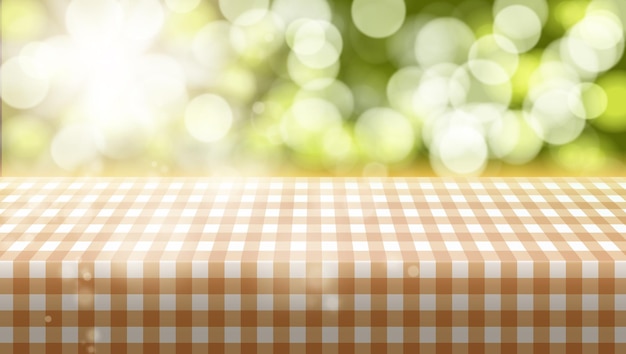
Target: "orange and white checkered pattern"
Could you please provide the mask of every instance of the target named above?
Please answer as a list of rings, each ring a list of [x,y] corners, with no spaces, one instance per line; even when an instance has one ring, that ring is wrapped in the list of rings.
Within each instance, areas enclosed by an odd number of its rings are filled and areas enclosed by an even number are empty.
[[[0,180],[0,353],[203,353],[210,352],[247,353],[296,352],[352,353],[468,353],[472,352],[515,353],[626,353],[626,178],[497,179],[343,178],[189,179],[30,179],[4,178]]]

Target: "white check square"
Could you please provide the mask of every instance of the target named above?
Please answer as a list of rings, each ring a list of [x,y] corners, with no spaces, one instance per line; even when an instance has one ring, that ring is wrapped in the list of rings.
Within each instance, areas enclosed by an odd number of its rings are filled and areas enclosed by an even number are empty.
[[[354,265],[355,277],[356,278],[370,278],[371,276],[371,263],[369,262],[360,261],[356,261]]]
[[[610,252],[617,252],[621,251],[617,245],[611,241],[598,241],[599,244],[605,251]]]
[[[626,234],[626,225],[624,224],[611,224],[611,225],[617,232],[622,234]]]
[[[369,327],[364,327],[360,326],[362,327],[355,327],[354,330],[354,335],[355,343],[370,343],[371,341],[371,328]]]
[[[473,217],[475,216],[474,212],[470,209],[459,209],[459,214],[463,217]]]
[[[13,295],[8,295],[0,294],[0,311],[13,311]],[[32,294],[30,296],[30,310],[34,310],[42,305],[41,303],[33,303],[33,296],[36,296]],[[45,299],[43,299],[43,307],[45,310]],[[42,296],[44,295],[40,295],[38,296]]]
[[[540,203],[546,202],[545,198],[543,196],[539,195],[530,195],[531,200],[536,203],[542,202]]]
[[[224,264],[224,277],[227,278],[241,278],[241,264],[240,262],[230,261],[226,261]]]
[[[437,327],[420,327],[420,343],[437,343],[436,332]]]
[[[175,226],[174,233],[180,234],[184,234],[188,233],[191,227],[191,225],[187,224],[178,224]]]
[[[406,217],[418,217],[419,215],[417,209],[403,209],[403,211]]]
[[[322,251],[338,251],[337,242],[325,241],[323,241],[321,245]]]
[[[398,242],[392,241],[384,241],[383,244],[385,251],[400,251],[400,246]]]
[[[290,334],[289,341],[291,343],[306,343],[306,327],[289,327]]]
[[[539,225],[535,224],[526,224],[525,226],[528,232],[531,233],[535,234],[539,234],[543,233],[543,231],[541,227]]]
[[[454,229],[453,225],[449,224],[440,224],[436,226],[438,226],[439,232],[444,233],[454,233]]]
[[[262,230],[263,233],[276,233],[278,230],[278,225],[276,224],[264,224]]]
[[[618,343],[626,343],[626,327],[615,327],[614,334],[615,342]]]
[[[429,241],[415,241],[414,243],[414,247],[415,247],[417,251],[432,251],[432,249]]]
[[[363,217],[363,211],[360,209],[348,209],[348,215],[351,217]]]
[[[501,233],[513,233],[513,231],[510,225],[506,224],[496,224],[496,229]]]
[[[365,225],[361,224],[351,224],[350,226],[352,234],[353,233],[364,233],[366,232],[366,228]]]
[[[227,343],[241,343],[241,327],[224,327],[224,342]]]
[[[159,277],[162,278],[167,278],[172,279],[176,278],[176,273],[177,263],[174,261],[161,261],[159,264]]]
[[[183,242],[179,241],[170,241],[166,244],[165,249],[165,251],[170,252],[177,252],[181,250],[183,245]]]
[[[268,252],[276,250],[275,249],[275,242],[273,241],[261,241],[259,244],[259,250],[264,252]]]
[[[565,224],[553,224],[554,228],[560,233],[573,233],[573,232],[569,226]]]
[[[210,241],[203,241],[199,242],[197,247],[196,250],[199,251],[205,252],[210,251],[212,250],[214,242]]]
[[[233,233],[247,233],[248,231],[248,225],[246,224],[235,224],[233,227]]]
[[[336,226],[333,224],[322,224],[321,227],[321,232],[324,233],[336,233]]]
[[[59,209],[46,209],[42,214],[43,217],[53,217],[57,215],[59,211]],[[1,233],[1,228],[0,231]]]
[[[529,217],[531,216],[528,210],[524,209],[513,209],[514,213],[519,217]]]
[[[554,252],[558,251],[554,244],[552,242],[548,241],[537,241],[537,243],[540,249],[545,252]]]
[[[31,242],[25,241],[15,241],[8,249],[9,252],[20,252],[24,250],[30,243]]]
[[[508,246],[511,251],[526,251],[526,249],[523,244],[522,242],[516,241],[506,241],[507,246]]]
[[[273,327],[257,327],[257,342],[260,343],[273,343],[274,341]]]
[[[597,225],[593,224],[584,224],[582,225],[588,233],[600,233],[602,232],[600,228]]]
[[[58,241],[47,241],[41,246],[40,251],[45,252],[50,252],[55,251],[60,244],[60,242]]]
[[[28,227],[28,229],[26,229],[26,233],[33,234],[37,234],[41,232],[46,225],[42,224],[33,224]]]
[[[431,209],[431,212],[433,216],[438,217],[446,217],[447,215],[446,211],[443,209],[439,209],[435,208],[437,209]]]
[[[292,241],[290,250],[293,251],[306,251],[307,247],[307,242],[303,241]]]
[[[457,241],[444,241],[445,246],[448,251],[463,251],[463,249],[461,243]]]
[[[228,251],[243,251],[245,246],[245,242],[241,241],[230,241],[228,247]]]
[[[307,225],[305,224],[293,224],[292,227],[292,232],[295,233],[306,233],[307,227]]]
[[[414,234],[417,233],[421,233],[422,235],[425,231],[425,230],[423,225],[415,224],[409,224],[408,227],[409,227],[409,231]]]
[[[475,243],[477,247],[480,251],[487,252],[491,252],[495,251],[495,250],[491,242],[487,241],[476,241]]]
[[[583,242],[577,241],[567,241],[568,244],[572,250],[577,251],[589,251],[587,247],[585,246]]]
[[[566,343],[566,327],[550,327],[550,342],[553,343]]]

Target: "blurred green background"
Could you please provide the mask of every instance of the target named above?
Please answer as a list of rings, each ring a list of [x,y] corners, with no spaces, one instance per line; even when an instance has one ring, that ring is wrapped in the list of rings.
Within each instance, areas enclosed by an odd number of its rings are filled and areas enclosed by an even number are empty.
[[[452,175],[489,176],[626,175],[626,61],[624,57],[626,0],[509,0],[487,1],[319,0],[2,0],[2,170],[4,176],[274,176],[291,175],[324,176],[443,176]]]

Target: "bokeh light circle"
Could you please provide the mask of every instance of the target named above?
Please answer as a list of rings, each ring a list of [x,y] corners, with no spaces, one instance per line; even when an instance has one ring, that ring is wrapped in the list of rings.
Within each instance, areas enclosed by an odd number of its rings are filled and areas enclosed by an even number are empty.
[[[415,44],[415,55],[418,63],[423,67],[427,67],[443,63],[453,63],[460,64],[466,61],[468,54],[470,48],[474,42],[474,35],[471,29],[463,22],[455,18],[436,18],[425,24],[420,30],[417,36]]]
[[[124,20],[123,35],[133,40],[137,40],[142,41],[149,40],[157,36],[163,27],[165,20],[165,12],[160,0],[121,0],[120,2],[124,16]]]
[[[389,79],[387,86],[387,98],[393,108],[405,114],[414,114],[413,103],[414,96],[423,73],[422,69],[416,66],[401,68]]]
[[[322,69],[330,66],[338,62],[343,49],[343,41],[342,36],[338,29],[332,24],[328,22],[317,20],[299,20],[294,22],[288,27],[287,34],[287,42],[302,63],[314,69]]]
[[[415,145],[415,135],[413,127],[409,121],[405,116],[394,110],[389,108],[373,108],[363,113],[359,118],[355,126],[355,137],[359,145],[366,155],[375,160],[385,163],[393,163],[398,162],[406,158],[410,153]]]
[[[103,155],[113,159],[121,160],[135,158],[144,153],[146,148],[151,140],[153,139],[156,128],[156,119],[153,113],[144,106],[138,103],[121,100],[112,99],[102,103],[101,109],[96,111],[96,106],[91,107],[90,116],[93,130],[94,142],[99,152]]]
[[[567,36],[561,39],[561,55],[566,62],[570,63],[580,70],[585,77],[593,78],[597,74],[610,69],[616,65],[620,60],[624,51],[624,29],[620,20],[613,14],[606,11],[593,11],[588,13],[584,18],[568,31]]]
[[[296,101],[312,98],[320,98],[332,103],[339,111],[343,119],[347,119],[353,114],[355,105],[355,99],[353,93],[347,85],[341,81],[337,80],[333,80],[329,85],[320,87],[313,86],[308,89],[303,89],[299,90],[294,99]]]
[[[478,123],[477,128],[481,127],[485,128],[490,126],[494,122],[502,119],[504,113],[506,112],[507,106],[505,105],[489,102],[483,103],[471,103],[457,107],[458,111],[466,113],[465,117],[467,117],[468,121]],[[482,131],[485,129],[478,129]]]
[[[274,0],[272,3],[272,10],[276,13],[288,24],[299,19],[310,19],[328,21],[332,20],[332,14],[330,6],[326,0],[300,0],[296,1],[290,0]]]
[[[355,25],[362,33],[370,37],[377,38],[389,37],[398,31],[404,23],[406,12],[406,6],[403,0],[353,0],[351,10],[352,18]]]
[[[172,118],[182,110],[187,102],[188,98],[184,68],[175,60],[168,56],[155,54],[146,56],[138,60],[136,74],[137,76],[138,86],[143,94],[141,96],[156,112],[166,114],[168,118]]]
[[[224,17],[232,23],[235,23],[241,25],[251,25],[263,18],[269,7],[269,0],[219,0],[219,7]]]
[[[294,150],[312,155],[316,155],[325,154],[325,137],[331,132],[342,129],[342,120],[341,115],[337,107],[330,102],[320,98],[304,98],[306,99],[296,100],[282,118],[280,128],[281,135],[284,142]]]
[[[27,71],[30,76],[43,79],[51,79],[56,73],[58,69],[54,52],[60,49],[46,42],[31,42],[23,46],[18,57],[20,61],[22,68]]]
[[[410,17],[407,17],[403,26],[392,36],[387,39],[387,51],[389,59],[399,68],[416,65],[417,63],[414,51],[408,50],[406,48],[414,48],[415,46],[417,36],[422,26],[432,19],[430,16],[418,15],[414,15]]]
[[[68,31],[71,36],[80,44],[90,47],[98,47],[110,43],[119,33],[122,27],[124,18],[124,9],[120,2],[113,0],[72,0],[68,5],[65,18]]]
[[[473,71],[470,66],[471,62],[467,64],[459,67],[451,77],[450,96],[450,103],[455,107],[459,107],[470,104],[491,103],[507,107],[511,103],[513,91],[511,81],[509,80],[498,80],[498,78],[502,78],[507,75],[503,68],[498,65],[498,74],[490,73],[486,73],[485,70],[497,65],[492,62],[491,65],[486,65],[482,68],[475,67]],[[484,79],[480,80],[479,76]],[[479,74],[478,77],[475,72]]]
[[[189,134],[198,140],[204,142],[213,142],[222,139],[229,131],[233,123],[233,112],[228,102],[220,96],[212,94],[203,94],[193,99],[188,105],[185,112],[185,124]]]
[[[300,55],[310,55],[315,53],[322,49],[326,41],[325,26],[321,21],[309,20],[300,20],[291,24],[289,28],[289,34],[293,34],[288,37],[288,43],[294,52]]]
[[[531,8],[523,5],[511,5],[500,10],[496,15],[494,21],[494,31],[495,33],[507,38],[515,44],[516,52],[520,53],[525,52],[533,48],[537,43],[541,35],[542,27],[541,19],[538,16]],[[507,50],[504,44],[502,49]],[[496,37],[497,42],[500,38]]]
[[[210,69],[217,70],[222,69],[230,64],[235,57],[235,53],[229,41],[231,30],[231,25],[225,21],[213,21],[202,28],[195,36],[192,43],[192,52],[196,60],[202,65]]]
[[[523,111],[508,111],[498,120],[493,122],[489,130],[487,137],[490,150],[494,156],[512,164],[523,164],[529,162],[536,157],[543,145],[543,142],[532,129],[528,124],[525,118],[526,113]]]
[[[355,149],[354,141],[351,130],[344,125],[343,127],[334,127],[325,133],[323,139],[324,160],[327,162],[328,167],[336,170],[340,170],[348,166],[352,165],[354,161]]]
[[[472,175],[479,174],[485,168],[488,157],[488,148],[485,139],[481,133],[471,125],[460,125],[455,125],[444,131],[438,136],[436,136],[431,147],[431,156],[440,161],[444,167],[454,174],[463,175]]]
[[[518,56],[515,52],[515,46],[511,41],[504,37],[497,35],[488,35],[480,38],[470,47],[468,65],[470,70],[477,79],[487,84],[501,84],[509,81],[516,71],[518,66],[519,61]]]
[[[62,168],[68,171],[75,171],[80,168],[93,161],[99,155],[94,142],[94,138],[93,129],[90,125],[81,123],[76,123],[64,127],[58,131],[51,143],[50,152],[55,163]]]
[[[586,73],[596,74],[601,71],[601,67],[599,54],[587,43],[575,37],[565,37],[560,42],[561,55],[565,62],[572,63],[572,66]]]
[[[239,103],[248,104],[257,93],[257,81],[253,73],[253,72],[240,67],[232,67],[220,73],[217,84],[215,86],[215,90],[225,97],[228,97],[232,103]]]
[[[2,100],[7,104],[15,108],[22,109],[27,109],[35,107],[45,99],[49,91],[50,84],[48,78],[42,74],[42,70],[39,64],[31,58],[27,57],[14,57],[3,63],[0,69],[1,91]]]
[[[490,85],[494,85],[506,83],[510,80],[510,76],[501,65],[494,61],[490,60],[476,59],[469,62],[468,66],[474,76],[480,81],[486,84]]]
[[[572,66],[560,61],[554,60],[546,60],[545,58],[527,80],[528,82],[528,88],[526,96],[527,102],[535,100],[546,91],[552,89],[558,89],[569,90],[573,89],[576,85],[580,84],[581,80],[577,71]]]
[[[620,42],[624,40],[624,28],[619,18],[613,13],[606,11],[597,10],[590,12],[570,30],[570,35],[579,38],[597,49],[606,49],[615,48]]]
[[[289,77],[302,88],[309,89],[320,89],[329,86],[335,81],[340,69],[339,61],[336,61],[329,66],[323,67],[312,67],[303,62],[295,53],[291,52],[287,59],[287,68]]]
[[[187,13],[192,11],[197,8],[202,0],[165,0],[166,6],[173,12],[181,14]]]
[[[456,74],[459,68],[457,65],[449,63],[443,63],[431,67],[424,71],[416,89],[412,92],[412,105],[416,115],[421,118],[424,119],[445,109],[453,102],[460,100],[460,97],[465,97],[468,83],[461,76]]]
[[[548,20],[550,13],[550,9],[547,0],[495,0],[493,7],[493,15],[495,16],[502,10],[507,7],[515,5],[522,5],[532,10],[536,15],[544,26]]]
[[[577,117],[585,119],[593,119],[598,117],[604,113],[608,105],[608,98],[603,88],[596,84],[587,82],[577,85],[571,92],[568,102],[570,109]]]
[[[585,125],[585,121],[575,116],[567,103],[571,94],[571,90],[559,89],[552,89],[544,91],[532,104],[532,108],[527,116],[529,124],[542,139],[546,142],[555,145],[562,145],[570,142],[577,138],[582,131]]]
[[[251,25],[235,25],[231,27],[230,38],[230,42],[232,46],[247,62],[251,66],[257,65],[276,53],[282,46],[284,34],[284,24],[281,18],[272,12],[267,12],[263,18]]]

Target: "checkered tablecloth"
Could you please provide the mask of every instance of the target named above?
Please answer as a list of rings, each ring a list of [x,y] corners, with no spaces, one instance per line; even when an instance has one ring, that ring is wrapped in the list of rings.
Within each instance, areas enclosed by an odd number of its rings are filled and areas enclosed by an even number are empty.
[[[0,353],[320,353],[619,353],[626,352],[626,178],[488,179],[349,178],[187,179],[32,179],[4,178],[0,180]]]

